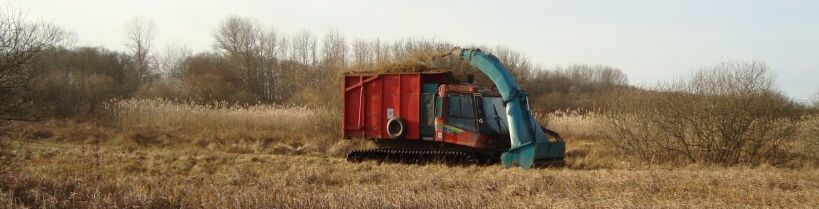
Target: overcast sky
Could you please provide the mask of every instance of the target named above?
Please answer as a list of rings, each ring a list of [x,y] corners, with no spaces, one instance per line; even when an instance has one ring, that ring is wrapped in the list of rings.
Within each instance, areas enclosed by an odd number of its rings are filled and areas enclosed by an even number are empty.
[[[115,49],[124,49],[124,24],[133,17],[138,16],[153,20],[157,28],[156,44],[159,49],[171,44],[186,46],[197,52],[212,49],[212,33],[222,19],[231,15],[252,17],[290,34],[307,29],[319,36],[334,27],[351,39],[437,38],[461,44],[502,45],[524,53],[535,63],[550,66],[576,64],[602,64],[614,66],[627,73],[631,84],[648,84],[687,75],[692,71],[727,59],[760,60],[767,62],[778,77],[779,87],[796,100],[804,100],[819,90],[819,1],[740,1],[701,1],[697,0],[671,1],[648,0],[642,1],[491,1],[476,0],[462,1],[424,0],[390,1],[383,0],[321,1],[296,0],[282,1],[204,1],[158,0],[122,1],[104,0],[4,0],[7,5],[28,11],[29,18],[47,20],[75,33],[79,45],[102,46]]]

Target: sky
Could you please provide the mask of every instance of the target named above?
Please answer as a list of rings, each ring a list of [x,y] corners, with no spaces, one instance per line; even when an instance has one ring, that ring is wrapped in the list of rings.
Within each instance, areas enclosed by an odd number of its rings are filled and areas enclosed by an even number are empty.
[[[143,0],[135,1],[115,0],[4,0],[6,7],[15,7],[27,12],[29,19],[49,21],[74,33],[78,46],[100,46],[120,50],[125,48],[125,24],[135,16],[151,20],[156,24],[156,49],[172,46],[185,46],[196,52],[211,50],[214,42],[212,35],[219,22],[231,15],[250,17],[286,33],[295,33],[306,30],[319,36],[335,28],[349,39],[372,39],[391,40],[403,38],[433,38],[466,45],[504,46],[523,53],[535,63],[548,67],[576,64],[602,64],[619,68],[628,75],[631,85],[645,85],[683,77],[696,70],[728,60],[765,61],[776,75],[780,89],[795,100],[804,102],[819,91],[819,1],[786,0],[770,1],[745,0],[707,1],[701,0],[667,1],[660,0],[610,1],[561,1],[411,0],[401,1],[379,0],[292,0],[288,1],[266,0],[223,1]]]

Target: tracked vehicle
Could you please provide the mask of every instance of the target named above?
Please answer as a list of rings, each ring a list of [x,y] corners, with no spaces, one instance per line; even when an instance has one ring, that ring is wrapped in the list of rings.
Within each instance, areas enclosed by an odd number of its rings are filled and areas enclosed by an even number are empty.
[[[510,73],[495,56],[476,49],[465,49],[455,48],[448,55],[458,57],[488,76],[496,88],[481,88],[469,82],[458,82],[450,72],[374,73],[348,73],[343,76],[343,135],[345,139],[372,139],[379,147],[375,149],[354,150],[347,154],[347,160],[355,162],[367,160],[402,162],[422,162],[435,161],[465,163],[501,163],[508,168],[515,165],[525,168],[540,165],[562,165],[566,145],[556,133],[540,126],[529,109],[527,95],[518,85]]]

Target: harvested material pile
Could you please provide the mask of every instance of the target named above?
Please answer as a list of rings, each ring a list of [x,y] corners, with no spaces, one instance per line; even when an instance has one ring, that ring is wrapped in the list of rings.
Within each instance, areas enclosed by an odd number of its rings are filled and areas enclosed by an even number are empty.
[[[440,57],[440,55],[429,52],[430,53],[419,52],[421,53],[414,54],[410,56],[404,57],[398,59],[385,62],[381,62],[377,63],[372,67],[367,69],[361,69],[366,72],[390,73],[413,72],[434,72],[445,71],[445,69],[438,68],[428,66],[436,60],[436,57]]]
[[[372,71],[379,72],[387,73],[410,72],[424,72],[435,71],[427,66],[416,60],[406,59],[408,60],[404,60],[396,62],[384,63],[376,66],[372,68]]]

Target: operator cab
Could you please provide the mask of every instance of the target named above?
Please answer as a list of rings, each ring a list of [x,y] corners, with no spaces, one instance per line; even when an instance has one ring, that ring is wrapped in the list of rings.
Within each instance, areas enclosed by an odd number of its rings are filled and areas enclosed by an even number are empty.
[[[492,92],[488,90],[479,90],[476,92],[469,92],[449,91],[441,97],[441,105],[439,113],[446,112],[446,124],[467,130],[474,133],[496,136],[508,135],[507,119],[504,105],[501,98],[496,92]],[[445,117],[441,113],[438,117]],[[442,107],[445,102],[446,108]]]
[[[433,95],[429,95],[434,100],[431,113],[422,117],[422,134],[426,134],[436,140],[469,146],[486,147],[497,147],[501,144],[508,143],[509,131],[505,106],[502,99],[497,91],[479,88],[472,85],[450,84],[444,84],[437,86],[437,92]],[[431,127],[425,131],[423,126]]]

